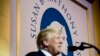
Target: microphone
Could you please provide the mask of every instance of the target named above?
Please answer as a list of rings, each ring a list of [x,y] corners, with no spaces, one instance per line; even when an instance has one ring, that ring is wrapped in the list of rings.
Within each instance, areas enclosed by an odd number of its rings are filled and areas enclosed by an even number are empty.
[[[79,47],[75,46],[68,46],[68,51],[73,51],[71,52],[78,50],[82,50],[90,48],[94,48],[100,55],[100,50],[96,47],[95,46],[88,43],[82,42],[81,41],[81,45]]]
[[[78,47],[74,46],[68,46],[68,51],[75,51],[79,49]]]

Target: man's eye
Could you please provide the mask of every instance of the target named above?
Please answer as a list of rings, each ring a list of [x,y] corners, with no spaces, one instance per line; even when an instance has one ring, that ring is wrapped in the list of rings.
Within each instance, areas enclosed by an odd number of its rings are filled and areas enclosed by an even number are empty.
[[[63,37],[62,37],[64,41],[65,39],[64,35]]]
[[[57,39],[60,39],[60,37],[57,37]]]

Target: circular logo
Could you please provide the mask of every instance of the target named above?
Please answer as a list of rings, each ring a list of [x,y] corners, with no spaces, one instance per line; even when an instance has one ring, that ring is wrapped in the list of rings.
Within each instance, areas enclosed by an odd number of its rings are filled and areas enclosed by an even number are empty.
[[[40,26],[40,30],[44,29],[51,25],[53,22],[57,22],[62,25],[61,27],[61,31],[62,29],[65,30],[65,34],[67,34],[63,37],[66,37],[64,39],[66,43],[65,47],[64,51],[65,50],[66,51],[62,52],[62,56],[73,56],[73,52],[69,52],[67,49],[67,46],[66,45],[71,46],[73,45],[72,40],[71,34],[67,23],[66,22],[63,16],[57,9],[53,8],[48,8],[44,13],[41,20]],[[65,52],[66,52],[66,53],[65,54]]]

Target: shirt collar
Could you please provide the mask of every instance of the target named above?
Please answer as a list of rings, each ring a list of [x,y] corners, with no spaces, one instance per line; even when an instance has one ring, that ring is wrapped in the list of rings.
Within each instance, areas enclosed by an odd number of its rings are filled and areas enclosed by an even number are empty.
[[[44,53],[42,54],[45,54],[47,56],[52,56],[49,52],[43,49],[40,50]]]

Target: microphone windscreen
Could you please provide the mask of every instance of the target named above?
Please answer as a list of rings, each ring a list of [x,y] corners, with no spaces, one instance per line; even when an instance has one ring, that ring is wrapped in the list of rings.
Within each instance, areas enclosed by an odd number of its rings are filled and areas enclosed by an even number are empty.
[[[75,51],[79,48],[78,47],[74,46],[68,46],[68,51]]]

